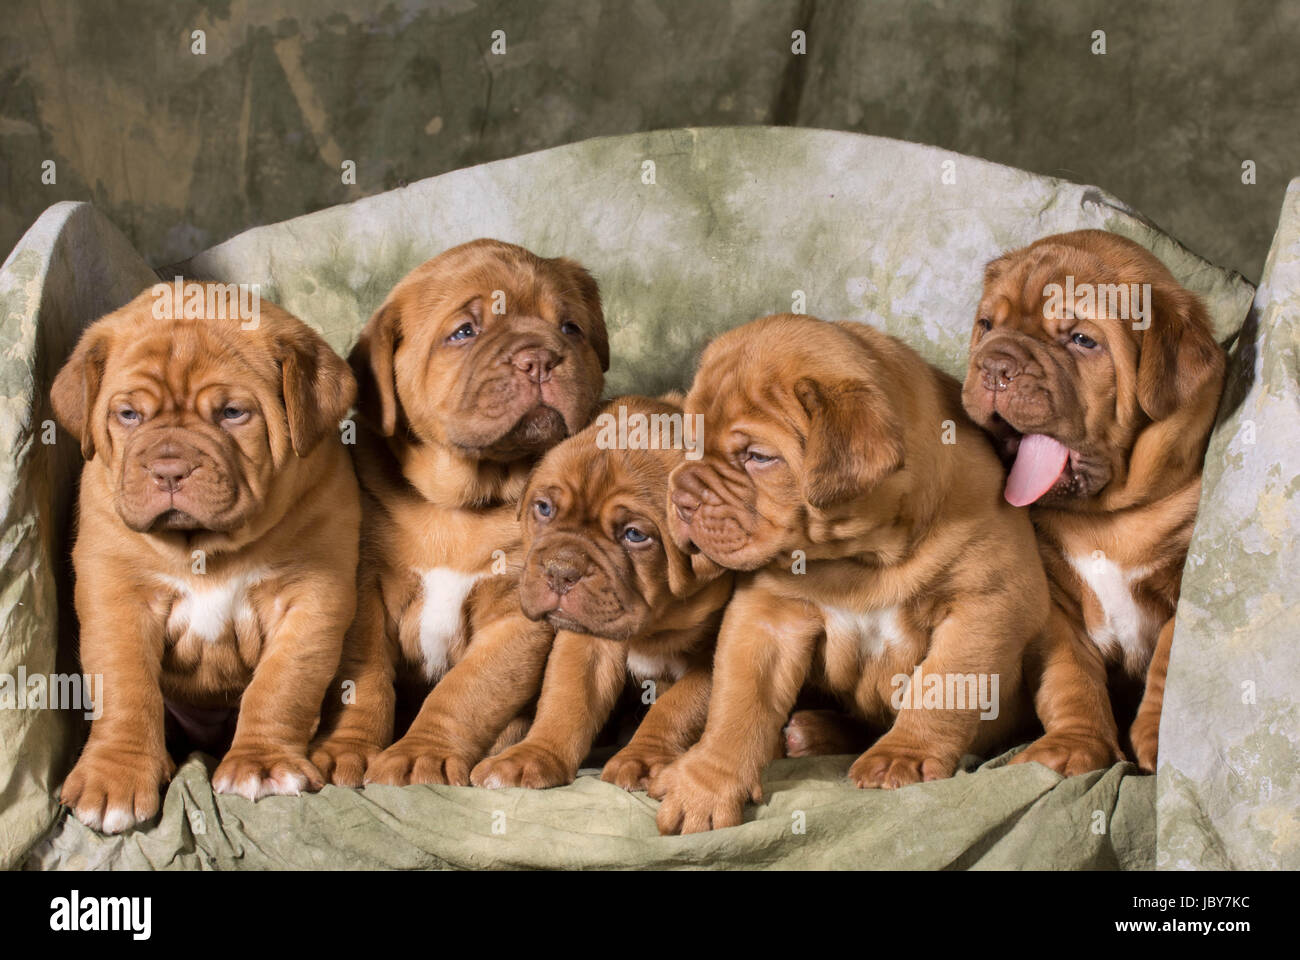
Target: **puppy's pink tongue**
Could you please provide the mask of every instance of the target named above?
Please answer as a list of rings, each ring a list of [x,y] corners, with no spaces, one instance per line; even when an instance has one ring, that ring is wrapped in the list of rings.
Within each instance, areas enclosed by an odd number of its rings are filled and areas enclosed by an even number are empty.
[[[1056,482],[1060,476],[1069,456],[1069,449],[1054,439],[1044,435],[1028,434],[1021,439],[1015,461],[1009,473],[1004,493],[1005,499],[1014,506],[1027,506],[1043,496]]]

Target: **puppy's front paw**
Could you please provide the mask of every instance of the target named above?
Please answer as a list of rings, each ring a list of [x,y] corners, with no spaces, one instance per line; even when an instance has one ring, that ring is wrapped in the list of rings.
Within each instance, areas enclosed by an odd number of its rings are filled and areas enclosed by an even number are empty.
[[[363,782],[396,786],[430,784],[467,786],[473,760],[445,744],[406,737],[390,746],[371,760]]]
[[[650,783],[650,794],[662,800],[657,816],[657,825],[661,834],[694,833],[738,825],[743,822],[743,809],[747,799],[762,803],[761,784],[757,777],[748,782],[728,765],[695,747],[665,768]]]
[[[1124,759],[1118,745],[1093,732],[1081,733],[1055,731],[1047,733],[1009,761],[1009,765],[1014,764],[1037,762],[1052,769],[1062,776],[1074,776],[1105,768]]]
[[[69,808],[84,825],[106,834],[120,833],[156,817],[160,804],[159,790],[170,778],[176,767],[169,756],[149,757],[136,752],[88,745],[62,787],[59,801]]]
[[[357,788],[362,786],[368,765],[383,750],[380,745],[353,738],[332,736],[310,747],[309,754],[311,762],[328,782],[341,787]]]
[[[649,790],[651,784],[668,766],[676,761],[680,755],[648,748],[639,748],[634,744],[629,744],[608,760],[601,774],[602,781],[613,784],[627,791]]]
[[[861,788],[895,789],[924,781],[931,781],[952,777],[957,760],[938,756],[925,747],[887,734],[854,762],[849,771],[849,779]]]
[[[533,789],[542,789],[571,783],[576,778],[577,768],[565,762],[544,746],[525,740],[495,756],[487,758],[476,765],[471,773],[470,780],[473,785],[492,789],[508,787],[521,787]]]
[[[240,795],[251,801],[274,795],[298,796],[304,791],[317,791],[326,783],[320,772],[303,754],[277,747],[243,748],[236,746],[228,752],[213,774],[212,785],[215,793]]]
[[[1134,723],[1130,730],[1130,738],[1138,766],[1146,773],[1155,773],[1158,756],[1158,745],[1160,714],[1160,709],[1150,710],[1145,702],[1139,710]]]

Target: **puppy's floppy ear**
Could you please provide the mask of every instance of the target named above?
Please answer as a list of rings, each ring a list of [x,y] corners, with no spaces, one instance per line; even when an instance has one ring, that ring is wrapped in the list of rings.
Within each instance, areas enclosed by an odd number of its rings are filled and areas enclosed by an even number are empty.
[[[1137,397],[1142,408],[1152,420],[1164,419],[1180,408],[1193,403],[1206,389],[1221,389],[1226,363],[1224,353],[1214,339],[1207,312],[1199,297],[1179,286],[1161,284],[1152,288],[1151,325],[1142,335],[1139,351],[1137,378]]]
[[[814,508],[823,509],[863,494],[903,465],[904,453],[899,426],[882,393],[874,384],[864,380],[849,380],[827,384],[804,378],[795,383],[794,394],[811,421],[805,447],[804,499]]]
[[[586,308],[590,321],[587,325],[592,329],[586,331],[600,362],[602,371],[609,371],[610,351],[598,283],[585,268],[575,261],[564,257],[556,259],[556,263],[569,277],[571,285]]]
[[[359,386],[359,408],[363,416],[384,436],[393,436],[397,429],[399,411],[394,372],[394,354],[401,336],[400,325],[400,309],[394,301],[384,302],[366,324],[348,359]]]
[[[356,398],[356,382],[347,365],[319,335],[304,325],[299,329],[276,336],[276,348],[281,368],[283,397],[293,450],[300,457],[306,457],[327,434],[331,432],[352,406]]]
[[[89,418],[97,400],[102,382],[108,350],[108,336],[103,330],[92,327],[82,335],[72,353],[57,375],[51,387],[51,399],[56,418],[66,431],[79,439],[81,451],[85,460],[92,460],[95,454],[94,430]]]

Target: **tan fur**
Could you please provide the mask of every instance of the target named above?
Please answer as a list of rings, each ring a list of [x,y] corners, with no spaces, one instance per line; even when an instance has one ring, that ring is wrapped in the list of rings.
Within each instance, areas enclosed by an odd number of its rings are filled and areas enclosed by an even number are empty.
[[[821,687],[885,735],[853,764],[849,775],[858,786],[891,788],[952,775],[962,754],[998,743],[1020,722],[1019,666],[1026,642],[1043,628],[1048,610],[1047,588],[1028,519],[1001,500],[1003,473],[987,441],[962,413],[957,382],[932,368],[904,344],[868,327],[783,314],[757,321],[721,336],[706,350],[684,408],[705,414],[705,458],[676,468],[670,480],[673,539],[723,567],[754,572],[739,581],[720,630],[707,726],[699,743],[652,782],[651,793],[663,798],[658,817],[661,832],[692,832],[739,823],[746,798],[759,799],[761,769],[773,754],[797,694],[806,683]],[[895,675],[909,675],[918,663],[926,674],[999,674],[999,717],[982,723],[978,709],[894,709]],[[850,629],[856,618],[884,629]],[[941,442],[950,424],[956,443]]]
[[[233,742],[213,776],[214,789],[251,797],[318,788],[324,781],[304,753],[316,723],[319,700],[337,666],[344,632],[354,612],[360,502],[351,464],[334,431],[355,398],[355,383],[344,362],[309,328],[271,303],[261,302],[258,328],[242,330],[230,297],[227,318],[155,319],[153,291],[91,325],[56,379],[51,396],[60,422],[76,435],[88,460],[82,472],[74,562],[83,669],[104,676],[103,712],[62,792],[62,800],[88,825],[114,833],[155,816],[160,788],[174,768],[164,743],[164,698],[181,717],[190,709],[239,711]],[[229,604],[213,600],[225,589],[232,594]]]
[[[364,511],[357,617],[348,635],[337,682],[325,700],[323,734],[311,755],[334,784],[356,786],[365,782],[468,784],[470,768],[498,741],[537,691],[554,629],[528,620],[518,608],[517,581],[522,554],[515,506],[530,469],[546,449],[586,425],[598,402],[609,357],[597,285],[582,267],[566,259],[542,259],[513,244],[480,239],[445,252],[404,277],[369,321],[350,358],[361,386],[360,411],[365,424],[355,455]],[[405,736],[392,745],[396,680],[430,692]],[[431,623],[451,625],[428,650],[421,631]],[[458,582],[467,586],[463,597],[444,591],[428,598],[425,589]],[[477,331],[471,338],[452,339],[462,328]]]
[[[526,556],[521,585],[522,608],[529,617],[548,620],[558,631],[548,660],[536,717],[528,736],[515,747],[481,762],[472,772],[471,782],[484,787],[548,787],[571,782],[626,686],[652,682],[656,699],[628,745],[607,762],[602,778],[627,789],[644,789],[653,776],[695,742],[705,723],[715,634],[732,587],[730,574],[705,581],[695,575],[690,560],[668,537],[666,508],[668,473],[684,459],[681,449],[600,449],[596,424],[551,450],[536,469],[521,503]],[[637,397],[619,397],[604,407],[612,416],[622,406],[632,415],[681,415],[679,405]],[[624,538],[629,527],[646,538],[637,544]]]
[[[1046,734],[1015,760],[1041,762],[1067,775],[1100,768],[1122,757],[1114,714],[1105,688],[1108,664],[1146,682],[1146,692],[1130,740],[1141,767],[1154,771],[1161,698],[1181,574],[1199,501],[1201,465],[1222,389],[1225,358],[1213,337],[1205,307],[1155,257],[1131,240],[1091,229],[1048,237],[994,260],[987,268],[963,395],[967,412],[993,435],[1009,459],[1023,433],[1050,435],[1073,451],[1060,483],[1030,507],[1054,599],[1053,626],[1028,659],[1028,672]],[[1078,284],[1151,284],[1154,317],[1146,331],[1102,308],[1070,320],[1047,315],[1045,287],[1071,277]],[[1116,593],[1139,627],[1125,646],[1115,640],[1103,603],[1086,576],[1089,561],[1115,565],[1129,581]],[[1096,342],[1096,349],[1069,342],[1076,331]]]

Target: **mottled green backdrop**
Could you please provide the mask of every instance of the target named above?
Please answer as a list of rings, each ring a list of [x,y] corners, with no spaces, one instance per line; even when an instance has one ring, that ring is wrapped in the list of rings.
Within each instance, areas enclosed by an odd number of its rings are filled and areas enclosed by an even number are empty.
[[[930,143],[1026,169],[1104,187],[1212,261],[1258,279],[1287,180],[1297,172],[1300,4],[1283,0],[1160,0],[1156,2],[985,0],[389,0],[42,0],[5,4],[0,21],[0,255],[8,251],[41,211],[59,199],[94,201],[154,266],[181,260],[250,226],[277,221],[464,166],[600,135],[684,126],[775,124],[850,130]],[[791,54],[791,32],[807,31],[807,54]],[[356,185],[343,185],[339,169],[348,159],[356,163]],[[1106,31],[1106,55],[1091,53],[1093,30]],[[1241,184],[1241,164],[1255,162],[1257,184]],[[190,52],[195,29],[205,30],[206,54]],[[56,163],[56,183],[41,184],[42,162]],[[505,31],[506,53],[490,52],[494,30]]]

